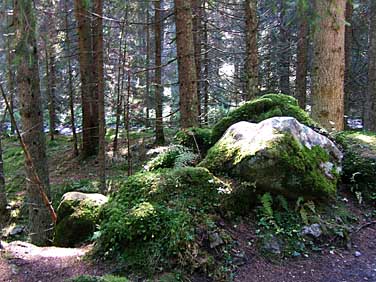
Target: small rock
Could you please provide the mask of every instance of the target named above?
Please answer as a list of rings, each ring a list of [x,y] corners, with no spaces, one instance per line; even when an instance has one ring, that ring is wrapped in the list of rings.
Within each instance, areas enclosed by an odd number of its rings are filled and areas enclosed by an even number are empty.
[[[305,236],[310,235],[316,238],[320,237],[322,234],[322,232],[320,224],[313,224],[309,226],[305,226],[302,228],[301,235]]]
[[[281,254],[281,245],[278,239],[273,236],[274,237],[272,237],[264,243],[264,249],[269,252],[273,254]]]
[[[211,247],[212,249],[217,247],[225,243],[223,241],[222,239],[218,233],[217,232],[209,234],[210,249]]]
[[[15,236],[20,234],[24,232],[25,228],[26,227],[18,225],[13,228],[12,229],[9,233],[10,236]]]
[[[359,257],[363,254],[361,252],[357,251],[354,253],[355,258],[356,257]]]

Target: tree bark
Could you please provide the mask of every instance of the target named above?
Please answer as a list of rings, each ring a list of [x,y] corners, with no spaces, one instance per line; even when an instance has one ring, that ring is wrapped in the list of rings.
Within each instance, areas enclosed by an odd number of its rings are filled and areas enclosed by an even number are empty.
[[[154,83],[155,87],[155,98],[156,120],[155,124],[156,134],[156,141],[155,141],[157,145],[164,145],[165,141],[163,126],[163,98],[162,75],[162,71],[161,67],[162,63],[163,34],[163,27],[161,13],[161,1],[154,1],[155,16],[154,21],[155,45],[155,79]]]
[[[309,31],[307,12],[299,0],[300,6],[298,6],[299,26],[298,36],[297,51],[297,59],[296,82],[296,97],[299,103],[299,105],[302,109],[306,109],[307,91],[307,82],[308,60],[308,49],[309,41],[308,37]]]
[[[17,81],[20,106],[20,112],[23,131],[23,136],[24,142],[32,158],[37,174],[42,182],[44,191],[48,196],[50,192],[49,185],[49,177],[46,152],[45,139],[43,131],[43,111],[39,84],[40,82],[39,73],[37,44],[36,39],[36,18],[34,14],[33,1],[29,0],[17,0],[15,3],[14,20],[17,30],[16,35],[16,51],[18,64],[17,67]],[[29,208],[29,231],[32,244],[43,245],[47,244],[50,238],[52,222],[48,211],[45,206],[38,190],[40,186],[32,182],[27,180],[27,192]],[[25,165],[26,169],[27,179],[34,179],[33,167],[27,160]]]
[[[2,126],[3,126],[0,122],[0,228],[8,220],[9,216],[9,212],[7,208],[7,199],[5,185],[5,181],[3,165],[2,152]]]
[[[289,95],[290,93],[290,72],[291,50],[289,32],[287,25],[286,14],[286,9],[285,0],[279,0],[279,7],[280,11],[279,20],[279,42],[280,46],[279,51],[280,55],[279,68],[279,86],[281,93]]]
[[[368,67],[368,90],[365,108],[364,126],[366,130],[376,131],[376,1],[370,0],[370,14],[369,39],[368,62],[369,62]]]
[[[257,96],[258,92],[258,58],[257,35],[258,27],[257,4],[257,0],[245,0],[245,17],[246,50],[246,61],[245,65],[246,81],[246,100],[252,100]]]
[[[97,93],[98,120],[98,131],[99,135],[98,140],[99,144],[98,153],[98,174],[100,182],[100,189],[101,193],[106,194],[106,169],[105,146],[105,115],[104,74],[103,44],[103,4],[102,0],[94,0],[94,10],[95,16],[93,26],[93,43],[94,65],[96,68],[96,80],[97,84],[96,87]]]
[[[76,158],[79,154],[78,147],[78,140],[76,130],[75,122],[74,103],[74,95],[73,78],[71,58],[71,43],[69,35],[69,15],[68,0],[65,0],[64,4],[65,10],[65,29],[66,29],[65,33],[66,53],[68,62],[68,88],[70,116],[71,130],[72,130],[73,138],[73,154]]]
[[[177,54],[178,60],[179,81],[180,109],[180,124],[182,128],[194,127],[198,125],[198,111],[197,88],[197,79],[195,59],[194,44],[193,40],[192,11],[190,1],[179,0],[175,0],[175,11],[176,33]]]
[[[353,4],[347,1],[346,8],[346,16],[345,14],[347,24],[345,28],[345,67],[344,90],[344,96],[345,94],[344,102],[345,106],[344,113],[346,117],[350,114],[351,94],[351,84],[352,70],[351,72],[352,66],[352,48],[353,34],[352,36],[353,30],[352,23],[353,9]],[[345,120],[345,126],[346,124],[346,118]]]
[[[91,27],[92,16],[90,12],[89,2],[80,0],[74,0],[75,10],[75,14],[77,23],[78,35],[79,62],[80,66],[81,89],[82,103],[82,118],[83,134],[82,157],[85,158],[97,154],[99,142],[99,129],[98,106],[98,92],[96,88],[96,67],[94,66],[93,53],[93,39]]]
[[[333,1],[315,0],[315,11],[318,18],[318,22],[314,36],[314,55],[312,97],[312,117],[329,131],[336,130],[343,130],[344,126],[343,117],[344,119],[344,79],[345,57],[344,47],[345,41],[345,12],[346,0],[331,0]]]

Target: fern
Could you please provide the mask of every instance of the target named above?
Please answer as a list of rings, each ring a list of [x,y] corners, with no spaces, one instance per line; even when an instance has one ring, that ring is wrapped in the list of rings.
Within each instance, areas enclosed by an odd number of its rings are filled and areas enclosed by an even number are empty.
[[[279,195],[278,194],[277,199],[281,207],[287,212],[289,212],[290,211],[288,203],[286,199],[283,195]]]
[[[274,215],[272,206],[273,202],[273,199],[270,193],[265,193],[261,198],[262,210],[263,214],[268,218],[272,219]]]

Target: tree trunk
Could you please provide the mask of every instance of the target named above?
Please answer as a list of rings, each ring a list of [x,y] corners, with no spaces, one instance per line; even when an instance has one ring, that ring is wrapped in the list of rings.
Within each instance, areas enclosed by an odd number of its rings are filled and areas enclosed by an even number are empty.
[[[209,44],[208,27],[207,18],[206,5],[206,1],[204,1],[203,9],[205,19],[204,24],[204,32],[203,30],[204,36],[204,51],[205,49],[204,58],[204,120],[206,127],[209,123],[209,115],[208,117],[209,109]]]
[[[161,13],[161,1],[154,1],[155,17],[154,21],[155,43],[155,79],[154,83],[155,87],[155,97],[156,117],[156,121],[155,125],[156,131],[156,141],[155,141],[157,145],[164,145],[165,141],[163,127],[163,98],[162,75],[162,71],[161,67],[162,63],[162,58],[163,36],[163,29]]]
[[[13,68],[13,64],[14,56],[12,49],[12,40],[10,35],[12,32],[11,26],[12,24],[11,16],[7,15],[7,30],[8,36],[6,37],[7,53],[7,69],[8,89],[9,95],[10,109],[7,109],[14,113],[14,105],[15,85],[15,76]],[[11,129],[12,135],[15,131],[15,125],[12,121],[11,124]]]
[[[308,47],[309,41],[308,37],[309,29],[308,25],[307,12],[299,0],[300,6],[298,7],[299,25],[298,37],[297,50],[297,59],[296,82],[296,97],[298,100],[300,108],[306,109],[307,91],[307,82],[308,60]]]
[[[65,0],[64,4],[65,10],[65,23],[66,35],[65,33],[66,52],[68,63],[68,88],[70,116],[71,130],[72,130],[73,138],[73,154],[76,158],[77,157],[79,153],[78,148],[78,140],[76,130],[75,122],[74,103],[74,96],[73,77],[71,59],[71,43],[69,35],[69,15],[68,0]]]
[[[93,43],[93,39],[91,27],[91,20],[92,16],[90,12],[90,7],[86,5],[90,2],[79,0],[74,0],[75,10],[75,14],[77,23],[78,33],[79,65],[80,64],[81,89],[82,103],[82,118],[83,134],[82,157],[85,158],[97,154],[99,142],[99,129],[98,106],[98,94],[96,82],[96,68],[93,63],[93,48],[92,50]]]
[[[257,96],[258,92],[258,58],[257,35],[258,27],[257,4],[257,0],[245,0],[245,19],[246,51],[246,61],[245,65],[246,81],[246,100],[252,100]]]
[[[346,0],[325,1],[321,0],[316,0],[315,5],[315,11],[318,17],[318,22],[314,36],[314,55],[312,97],[312,117],[329,131],[336,130],[343,130],[344,126],[343,117],[344,119],[344,79],[345,57],[344,47],[345,41],[345,12]]]
[[[98,131],[99,135],[98,139],[99,143],[98,156],[98,174],[100,182],[100,190],[102,194],[106,194],[106,169],[105,162],[106,164],[105,153],[105,115],[104,74],[103,44],[103,4],[102,0],[94,0],[94,10],[95,16],[93,26],[93,43],[94,65],[96,68],[96,74],[97,90],[98,123],[99,129]]]
[[[376,1],[370,0],[370,15],[369,38],[369,42],[368,59],[369,63],[368,68],[368,92],[365,107],[365,111],[364,126],[366,130],[376,131]]]
[[[345,14],[347,24],[345,28],[345,67],[344,90],[344,96],[345,94],[344,102],[345,106],[344,113],[347,117],[350,113],[351,92],[352,62],[352,48],[353,34],[352,36],[353,29],[352,25],[353,23],[352,19],[353,13],[353,4],[347,1],[346,8],[346,16]],[[345,119],[345,126],[346,124],[346,118]]]
[[[179,76],[180,113],[180,123],[182,128],[194,127],[198,125],[198,112],[197,89],[197,80],[195,58],[194,45],[193,41],[192,12],[190,1],[179,0],[175,0],[176,41],[177,47],[178,66]]]
[[[43,113],[39,82],[38,52],[36,38],[36,20],[33,9],[33,1],[29,0],[18,0],[15,4],[14,20],[17,29],[16,36],[17,44],[16,48],[17,52],[17,81],[20,106],[20,112],[23,131],[23,138],[27,148],[33,160],[34,166],[39,177],[43,185],[44,192],[49,196],[49,179],[45,141],[45,137],[43,131]],[[32,244],[42,245],[47,244],[51,234],[51,227],[52,223],[49,213],[44,204],[40,195],[37,185],[30,181],[27,181],[27,190],[29,209],[29,231]],[[25,168],[26,166],[27,179],[34,179],[34,175],[32,169],[32,165],[26,161]]]
[[[289,32],[287,25],[285,0],[279,0],[280,5],[279,6],[280,11],[279,20],[279,42],[280,46],[279,51],[280,55],[279,68],[279,86],[281,93],[289,95],[290,93],[290,70],[291,50]]]
[[[197,83],[197,98],[198,108],[199,124],[201,121],[201,50],[202,52],[201,46],[202,20],[201,12],[202,6],[202,0],[191,0],[191,5],[193,13],[193,19],[192,23],[193,27],[193,35],[195,55],[196,72],[197,78],[196,77]]]
[[[151,55],[151,46],[150,25],[150,20],[149,9],[148,7],[146,11],[147,15],[146,18],[147,22],[146,31],[146,69],[147,67],[146,74],[146,95],[145,99],[146,109],[146,120],[145,125],[146,127],[150,127],[150,82],[150,72],[149,67],[150,69]]]
[[[9,216],[9,212],[7,208],[7,199],[5,185],[5,180],[3,166],[2,151],[2,147],[1,143],[2,139],[2,126],[3,126],[0,122],[0,228],[8,220]]]
[[[52,40],[49,37],[45,42],[46,71],[47,97],[48,102],[49,124],[49,130],[50,140],[54,140],[54,137],[56,129],[56,116],[55,95],[56,84],[55,69],[55,57],[53,53],[53,47],[49,46],[48,40]]]

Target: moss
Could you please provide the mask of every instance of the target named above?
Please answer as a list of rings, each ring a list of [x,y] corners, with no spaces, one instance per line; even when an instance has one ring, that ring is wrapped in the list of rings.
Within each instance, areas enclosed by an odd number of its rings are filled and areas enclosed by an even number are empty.
[[[75,246],[76,244],[81,243],[89,239],[93,234],[96,229],[96,225],[98,224],[99,216],[100,206],[94,205],[88,201],[64,201],[59,207],[57,211],[58,221],[55,230],[54,244],[58,246],[67,247]]]
[[[353,192],[362,193],[358,195],[367,200],[376,200],[376,190],[375,186],[376,180],[376,134],[369,132],[361,132],[347,131],[338,134],[336,137],[336,141],[341,144],[344,150],[344,155],[342,179],[344,183],[349,184]]]
[[[189,148],[179,145],[173,145],[168,147],[166,151],[161,153],[157,156],[148,162],[145,167],[147,171],[153,171],[161,169],[172,168],[176,168],[194,165],[197,162],[198,156],[192,152]]]
[[[211,138],[211,129],[207,128],[189,128],[180,131],[175,135],[174,140],[177,144],[187,147],[194,151],[195,153],[199,153],[201,156],[205,156],[208,151],[212,145]]]
[[[297,197],[301,196],[322,198],[323,199],[332,198],[336,195],[337,174],[334,167],[331,172],[333,179],[326,177],[321,168],[322,164],[329,161],[329,156],[324,149],[317,146],[310,149],[301,145],[289,134],[284,134],[278,139],[265,144],[251,144],[255,147],[243,149],[236,146],[230,137],[223,139],[212,147],[209,151],[207,157],[198,165],[208,168],[210,171],[236,177],[244,181],[251,183],[255,183],[255,193],[272,192],[283,194],[289,197]],[[264,148],[262,151],[257,148]]]
[[[75,282],[128,282],[129,280],[125,278],[111,275],[107,275],[102,277],[96,276],[84,275],[81,275],[68,281]]]
[[[286,116],[295,117],[300,122],[308,126],[313,127],[317,126],[317,123],[313,121],[305,111],[299,107],[297,100],[293,97],[281,94],[268,94],[256,99],[248,102],[233,111],[226,117],[222,119],[213,127],[212,134],[212,142],[213,144],[218,141],[229,127],[234,124],[241,121],[247,121],[256,123],[272,117],[281,116]]]
[[[105,254],[109,257],[116,255],[125,260],[131,269],[152,273],[161,267],[171,269],[177,266],[183,267],[199,264],[200,258],[205,252],[196,242],[198,237],[216,228],[212,218],[216,214],[220,204],[220,191],[224,188],[225,184],[215,177],[205,168],[186,167],[178,169],[141,173],[133,176],[128,179],[106,205],[102,212],[103,222],[100,229],[100,236],[97,246],[97,254]]]

